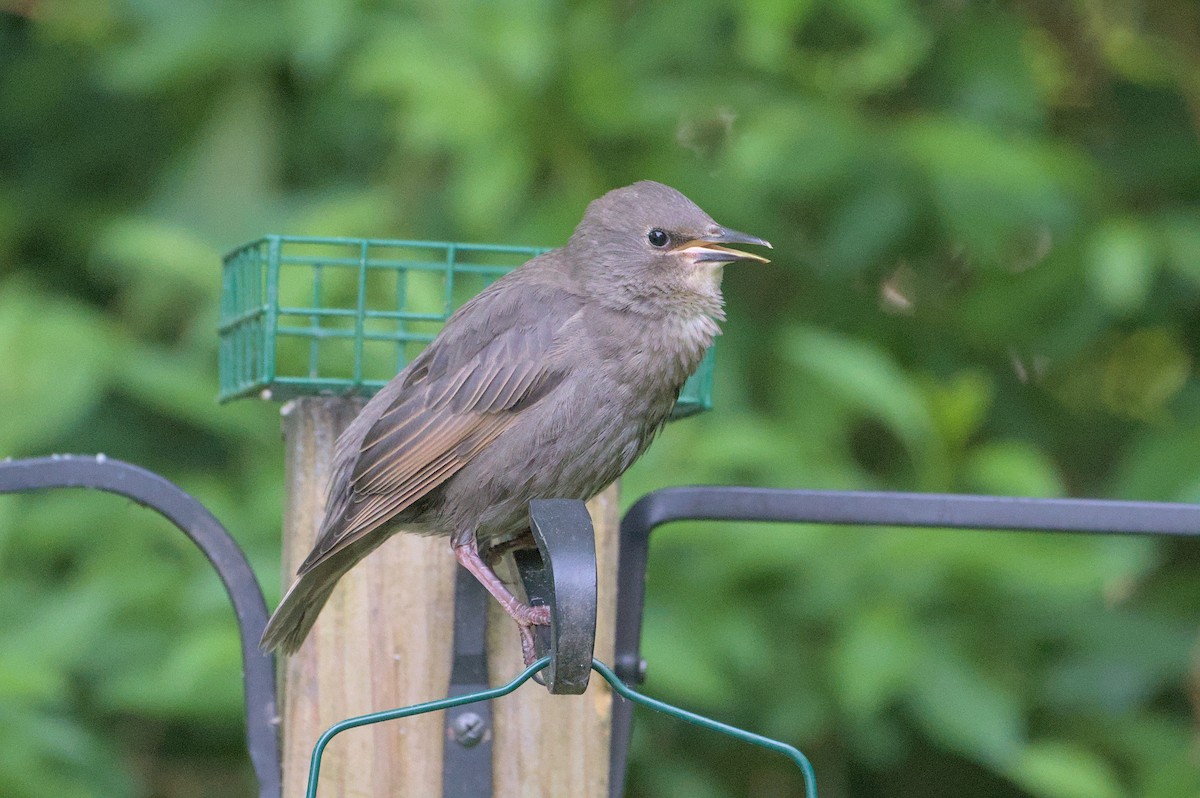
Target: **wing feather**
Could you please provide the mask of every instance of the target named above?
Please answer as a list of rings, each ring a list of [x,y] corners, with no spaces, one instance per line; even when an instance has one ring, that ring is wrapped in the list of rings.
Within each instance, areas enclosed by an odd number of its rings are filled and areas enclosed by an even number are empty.
[[[299,571],[306,572],[382,526],[460,470],[516,420],[517,412],[549,394],[565,377],[569,368],[560,345],[563,329],[579,316],[579,309],[557,292],[551,297],[517,299],[498,291],[480,295],[449,322],[441,335],[397,379],[389,401],[355,447],[341,454],[353,465],[348,470],[348,491],[329,507],[318,543]],[[344,475],[347,463],[339,463],[337,473]],[[559,313],[546,313],[550,306],[560,308]]]

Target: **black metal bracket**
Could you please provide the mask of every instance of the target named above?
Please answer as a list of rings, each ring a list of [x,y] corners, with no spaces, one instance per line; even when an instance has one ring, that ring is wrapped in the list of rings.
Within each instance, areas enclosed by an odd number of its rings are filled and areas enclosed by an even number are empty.
[[[448,798],[491,798],[493,790],[492,777],[492,759],[493,719],[490,701],[481,701],[446,710],[444,720],[446,737],[443,756],[443,797]],[[486,627],[487,605],[492,599],[483,586],[465,568],[457,568],[455,586],[455,622],[453,636],[454,651],[451,670],[450,698],[488,690],[487,642]]]
[[[964,495],[767,489],[715,486],[667,488],[645,495],[628,510],[621,521],[614,671],[630,687],[643,682],[646,666],[640,651],[650,533],[660,525],[679,520],[742,521],[952,528],[958,529],[1200,537],[1200,505],[1080,499],[1034,499]],[[619,798],[623,792],[633,707],[629,701],[617,700],[614,705],[610,765],[610,797]]]
[[[122,495],[163,515],[193,541],[215,568],[231,600],[238,623],[242,649],[248,751],[258,781],[260,798],[280,798],[281,787],[273,656],[260,651],[257,645],[267,621],[266,605],[259,584],[238,545],[223,526],[199,501],[162,477],[134,465],[100,456],[61,455],[48,458],[0,462],[0,494],[55,488],[86,488]]]
[[[582,694],[588,685],[594,650],[597,609],[597,573],[593,525],[583,501],[553,499],[530,501],[531,530],[538,548],[515,551],[514,556],[531,605],[550,605],[551,623],[548,629],[539,626],[535,639],[538,656],[551,656],[550,664],[545,673],[545,685],[551,694]]]
[[[586,688],[592,668],[597,608],[597,585],[594,531],[584,502],[565,500],[537,500],[530,502],[530,529],[537,548],[517,548],[512,552],[530,604],[550,606],[551,622],[549,628],[539,627],[534,634],[538,657],[549,656],[551,661],[541,674],[550,694],[581,694]],[[492,713],[489,700],[448,708],[445,717],[446,742],[443,758],[443,797],[448,798],[492,798]],[[461,567],[456,574],[454,647],[449,697],[484,692],[488,689],[486,622],[489,595],[474,577]]]

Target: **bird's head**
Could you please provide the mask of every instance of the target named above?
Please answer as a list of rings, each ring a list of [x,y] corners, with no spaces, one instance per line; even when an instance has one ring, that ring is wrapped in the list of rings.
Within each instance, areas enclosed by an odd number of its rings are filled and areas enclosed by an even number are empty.
[[[721,226],[682,193],[660,183],[645,181],[611,191],[591,203],[565,249],[584,291],[611,306],[665,313],[703,312],[719,316],[721,303],[720,282],[724,265],[739,261],[768,262],[764,257],[728,247],[733,243],[771,247],[768,241]]]

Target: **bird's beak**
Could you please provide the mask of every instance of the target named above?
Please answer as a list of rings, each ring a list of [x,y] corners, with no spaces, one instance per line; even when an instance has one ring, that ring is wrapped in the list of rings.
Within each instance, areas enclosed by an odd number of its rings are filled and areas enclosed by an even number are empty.
[[[761,263],[769,263],[768,259],[756,254],[744,252],[726,247],[720,244],[747,244],[771,248],[771,244],[763,239],[726,228],[718,228],[716,232],[684,243],[674,249],[678,253],[690,256],[694,262],[716,262],[721,263],[739,261],[753,261]]]

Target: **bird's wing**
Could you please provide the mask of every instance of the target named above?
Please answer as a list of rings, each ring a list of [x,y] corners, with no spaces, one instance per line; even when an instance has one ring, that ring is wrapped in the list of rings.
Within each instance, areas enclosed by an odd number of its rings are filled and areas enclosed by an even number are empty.
[[[526,293],[520,300],[503,292],[488,292],[478,297],[448,322],[444,331],[403,374],[394,398],[366,433],[349,473],[349,495],[341,502],[341,513],[329,513],[316,547],[298,570],[301,575],[358,541],[447,480],[513,423],[519,411],[549,394],[566,376],[568,367],[558,342],[562,330],[578,312],[560,295],[549,306]]]

